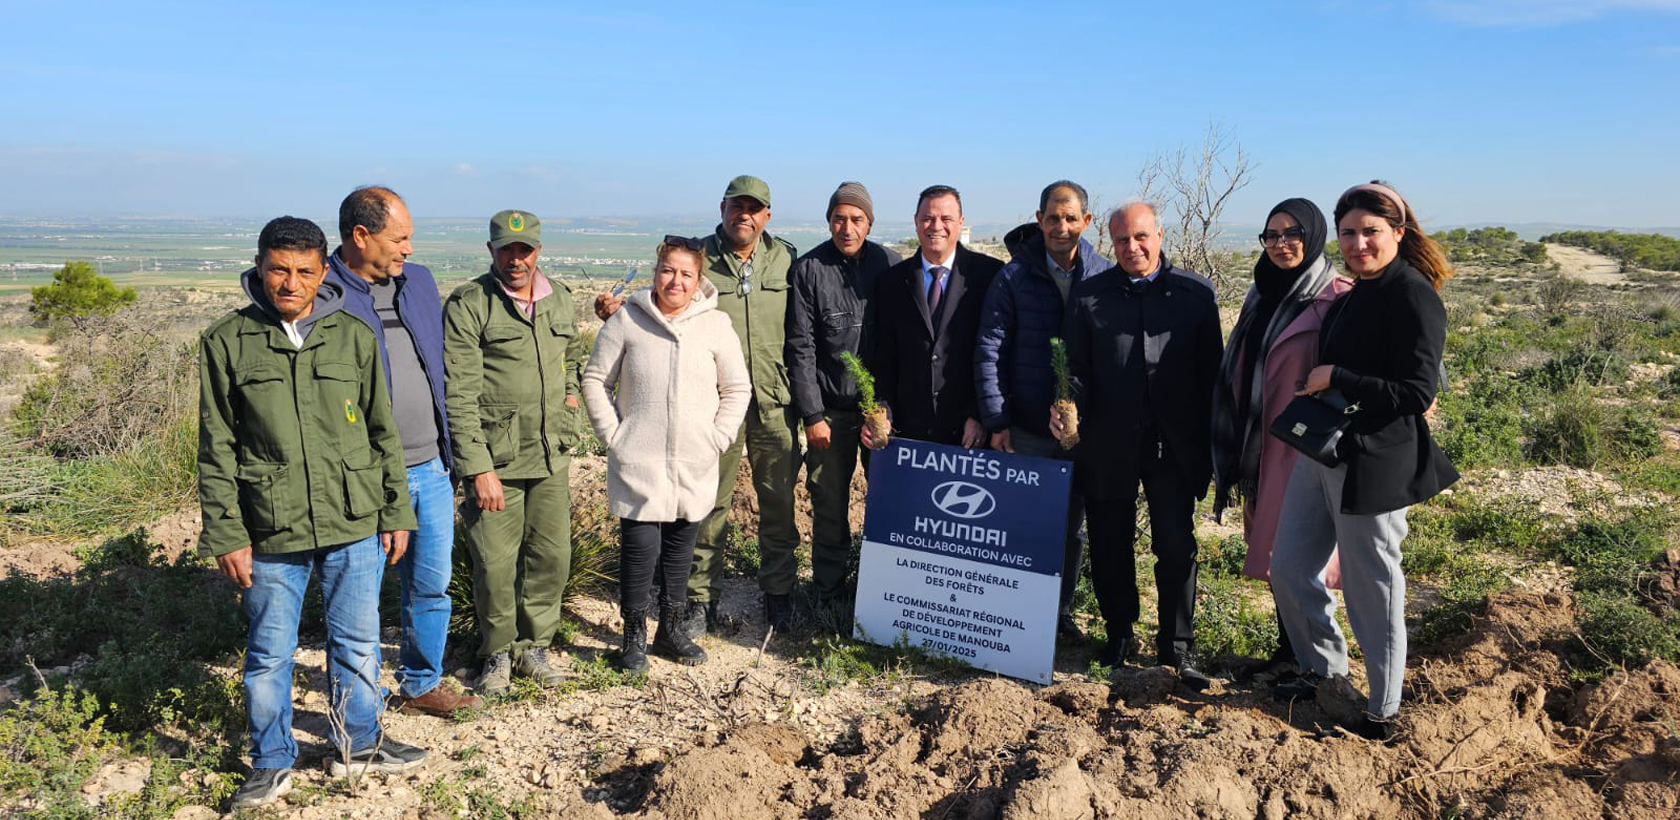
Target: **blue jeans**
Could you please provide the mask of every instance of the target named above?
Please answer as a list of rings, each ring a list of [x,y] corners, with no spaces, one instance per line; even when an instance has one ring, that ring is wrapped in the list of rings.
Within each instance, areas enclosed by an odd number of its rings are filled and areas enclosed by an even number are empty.
[[[454,487],[440,457],[407,469],[408,490],[418,523],[418,530],[411,534],[406,553],[397,566],[401,582],[401,606],[402,640],[396,677],[401,695],[411,698],[422,696],[437,686],[441,679],[446,640],[452,608],[448,590],[451,575],[454,538]]]
[[[289,553],[252,555],[252,587],[244,592],[244,610],[249,622],[244,677],[253,768],[280,768],[293,766],[299,753],[292,731],[292,678],[301,606],[312,571],[320,573],[327,630],[327,664],[331,683],[327,709],[342,707],[347,738],[334,738],[334,743],[356,751],[372,745],[377,739],[383,702],[376,689],[380,669],[378,595],[386,558],[376,535],[346,545]]]

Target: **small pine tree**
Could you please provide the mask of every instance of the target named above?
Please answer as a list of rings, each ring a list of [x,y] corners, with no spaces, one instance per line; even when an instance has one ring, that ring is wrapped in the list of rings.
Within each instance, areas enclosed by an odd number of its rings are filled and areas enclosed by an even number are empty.
[[[1054,337],[1050,340],[1051,352],[1051,363],[1056,382],[1056,399],[1061,400],[1071,400],[1071,392],[1068,362],[1064,339],[1058,337]]]
[[[76,319],[96,314],[111,314],[121,306],[136,301],[137,293],[133,287],[118,289],[112,281],[98,274],[92,264],[85,261],[70,261],[54,273],[54,283],[31,289],[32,301],[30,312],[39,321],[44,323],[63,318]]]
[[[842,351],[841,356],[843,364],[857,384],[860,397],[859,410],[865,415],[873,414],[879,410],[875,397],[874,378],[855,355],[848,351]]]

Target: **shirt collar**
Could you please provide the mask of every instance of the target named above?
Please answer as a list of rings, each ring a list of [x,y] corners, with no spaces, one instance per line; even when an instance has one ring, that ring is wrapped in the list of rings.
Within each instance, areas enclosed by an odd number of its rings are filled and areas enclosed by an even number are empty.
[[[940,263],[932,263],[928,261],[925,255],[918,252],[918,257],[921,261],[921,265],[923,273],[928,275],[932,275],[932,268],[936,266],[944,267],[948,272],[954,268],[954,261],[956,253],[954,248],[951,253]]]
[[[536,302],[550,295],[554,292],[553,286],[541,272],[540,268],[533,271],[533,281],[530,301],[523,299],[507,288],[499,277],[494,277],[497,284],[508,297],[513,300],[528,317],[533,317]]]

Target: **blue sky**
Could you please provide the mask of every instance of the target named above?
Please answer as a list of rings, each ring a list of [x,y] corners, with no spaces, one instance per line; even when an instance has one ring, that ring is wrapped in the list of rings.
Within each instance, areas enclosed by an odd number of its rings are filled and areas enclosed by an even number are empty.
[[[691,4],[457,3],[81,3],[1,1],[0,103],[9,123],[0,135],[0,215],[270,216],[283,212],[330,213],[350,186],[381,181],[403,192],[417,216],[476,216],[515,206],[546,216],[707,214],[734,173],[755,173],[771,183],[777,220],[819,221],[828,195],[840,180],[861,179],[875,194],[878,230],[907,234],[916,191],[937,181],[961,188],[971,223],[1029,218],[1041,186],[1061,176],[1079,180],[1110,205],[1135,193],[1138,167],[1153,154],[1196,143],[1210,122],[1224,125],[1258,164],[1251,185],[1234,198],[1226,219],[1257,224],[1275,200],[1302,194],[1328,206],[1343,187],[1377,176],[1396,183],[1428,224],[1547,221],[1632,227],[1680,224],[1680,0],[1511,0],[1085,3]]]

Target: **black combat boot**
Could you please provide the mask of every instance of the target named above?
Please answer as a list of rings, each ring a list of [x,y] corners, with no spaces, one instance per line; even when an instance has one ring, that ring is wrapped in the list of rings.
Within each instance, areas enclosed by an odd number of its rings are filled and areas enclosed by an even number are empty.
[[[658,626],[653,643],[653,650],[684,665],[699,665],[705,663],[708,659],[706,652],[689,638],[681,627],[684,610],[680,607],[662,607]]]
[[[620,664],[620,668],[626,672],[637,673],[645,672],[648,668],[646,652],[647,634],[646,616],[647,610],[623,610],[624,625]]]

